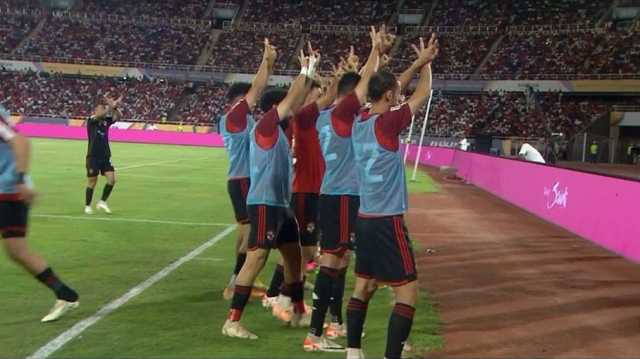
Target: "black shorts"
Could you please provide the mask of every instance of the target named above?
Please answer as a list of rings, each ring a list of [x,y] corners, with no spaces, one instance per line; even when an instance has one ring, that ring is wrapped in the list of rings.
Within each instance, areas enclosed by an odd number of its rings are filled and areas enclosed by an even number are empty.
[[[358,196],[344,195],[320,195],[319,206],[320,248],[322,253],[326,253],[335,254],[340,256],[344,254],[346,250],[351,250],[354,248],[355,228],[360,203]]]
[[[292,199],[292,211],[293,209],[299,228],[301,246],[317,246],[319,238],[319,233],[318,222],[319,214],[318,210],[319,195],[314,193],[294,193]]]
[[[264,205],[248,205],[249,218],[251,225],[248,246],[248,250],[263,249],[270,249],[277,248],[283,244],[290,243],[298,243],[300,241],[297,222],[292,212],[289,208]]]
[[[250,185],[250,178],[239,178],[237,179],[229,179],[227,186],[228,193],[230,197],[234,212],[235,216],[236,222],[240,224],[249,224],[249,216],[247,210],[247,197]]]
[[[403,216],[393,216],[391,217],[367,218],[359,217],[356,232],[356,257],[355,272],[358,277],[370,279],[375,279],[379,282],[395,286],[400,286],[408,283],[417,280],[417,275],[414,255],[411,242],[404,220]]]
[[[86,165],[87,177],[97,177],[99,174],[104,176],[106,172],[114,172],[115,170],[111,163],[109,158],[102,159],[100,158],[87,157],[86,161]]]
[[[0,201],[0,233],[3,238],[22,238],[26,236],[27,230],[29,207],[22,201]]]

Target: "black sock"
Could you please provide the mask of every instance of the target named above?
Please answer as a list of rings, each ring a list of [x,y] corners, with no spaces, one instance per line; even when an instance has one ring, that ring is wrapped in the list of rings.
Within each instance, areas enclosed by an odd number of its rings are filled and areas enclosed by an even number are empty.
[[[86,206],[90,206],[92,201],[94,189],[89,187],[87,187],[85,193],[85,204]]]
[[[36,276],[39,281],[44,284],[53,291],[58,299],[64,300],[70,302],[76,302],[79,297],[77,293],[72,289],[65,285],[54,273],[51,268],[48,268]]]
[[[313,310],[311,319],[310,330],[311,334],[319,337],[323,335],[323,330],[326,314],[329,304],[333,285],[337,278],[338,274],[336,269],[321,266],[319,272],[316,278],[314,290]]]
[[[400,359],[404,344],[409,336],[412,326],[415,309],[411,306],[400,303],[396,303],[389,320],[385,358],[392,359]]]
[[[234,272],[235,275],[238,275],[244,264],[246,259],[247,255],[246,253],[239,253],[237,256]]]
[[[102,195],[101,200],[106,202],[108,199],[113,189],[114,185],[109,184],[107,183],[104,188],[103,190],[103,194]]]
[[[289,290],[294,313],[300,313],[304,314],[306,311],[304,303],[304,282],[296,282],[288,285]]]
[[[280,295],[280,288],[284,282],[284,269],[282,265],[278,264],[275,269],[270,285],[266,293],[268,297],[274,297]]]
[[[347,338],[348,348],[361,348],[361,338],[368,307],[368,303],[356,298],[352,297],[349,301],[347,309]]]
[[[339,270],[338,275],[336,279],[333,283],[331,296],[330,311],[332,318],[332,322],[336,323],[343,324],[342,309],[346,277],[346,273],[347,269],[343,268],[344,269]]]
[[[239,321],[241,318],[244,309],[249,300],[251,294],[252,288],[251,286],[245,286],[235,285],[234,290],[234,294],[231,303],[231,308],[229,314],[228,319],[232,321]]]

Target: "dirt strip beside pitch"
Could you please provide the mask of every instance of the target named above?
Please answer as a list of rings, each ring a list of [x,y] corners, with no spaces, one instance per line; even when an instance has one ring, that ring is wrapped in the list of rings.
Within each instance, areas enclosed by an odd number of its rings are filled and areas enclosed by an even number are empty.
[[[513,206],[475,187],[443,179],[435,170],[429,170],[442,189],[439,193],[411,195],[411,211],[406,215],[412,239],[420,243],[417,258],[421,286],[430,293],[441,316],[445,346],[443,350],[432,353],[428,357],[506,358],[527,357],[596,358],[640,358],[640,267],[562,229]],[[427,254],[427,249],[433,249],[435,253]]]

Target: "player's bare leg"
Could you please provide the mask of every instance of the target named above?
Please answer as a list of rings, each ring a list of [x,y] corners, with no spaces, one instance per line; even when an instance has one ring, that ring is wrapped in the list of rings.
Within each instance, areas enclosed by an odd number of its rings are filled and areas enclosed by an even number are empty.
[[[88,177],[88,181],[86,190],[85,195],[85,214],[93,214],[93,210],[91,206],[94,191],[97,184],[98,178],[97,176],[93,177]]]
[[[230,300],[233,296],[233,290],[237,276],[239,273],[246,260],[247,255],[247,251],[248,241],[250,230],[250,223],[242,223],[238,225],[238,237],[236,243],[236,252],[237,256],[234,271],[227,286],[224,291],[223,296],[225,300]]]
[[[349,301],[347,312],[347,359],[357,359],[364,358],[361,342],[364,325],[368,307],[368,303],[373,296],[377,288],[377,283],[375,279],[369,279],[357,277],[355,282],[353,294]]]
[[[96,208],[103,211],[108,214],[111,214],[112,212],[108,206],[107,201],[116,183],[116,179],[115,172],[109,171],[104,173],[107,183],[105,184],[101,198],[101,200],[97,203]]]
[[[42,258],[37,254],[29,250],[26,238],[16,238],[7,238],[2,240],[6,254],[16,263],[33,275],[42,283],[48,287],[53,291],[57,298],[56,302],[50,311],[42,320],[42,322],[50,322],[58,319],[69,310],[75,308],[79,305],[78,295],[75,291],[64,284]]]
[[[236,278],[230,313],[222,329],[222,335],[244,339],[257,339],[258,337],[249,331],[240,324],[240,320],[244,309],[250,297],[253,284],[258,275],[263,268],[269,254],[269,249],[257,249],[248,251],[246,260]]]

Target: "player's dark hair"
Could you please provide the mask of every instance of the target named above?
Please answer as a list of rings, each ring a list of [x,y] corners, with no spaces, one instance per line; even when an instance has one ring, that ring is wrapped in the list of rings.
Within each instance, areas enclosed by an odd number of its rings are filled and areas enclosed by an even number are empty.
[[[313,80],[311,87],[311,89],[317,88],[321,88],[321,83],[319,81],[315,80]]]
[[[265,113],[270,110],[273,106],[278,104],[287,96],[288,90],[284,88],[273,88],[265,91],[261,98],[259,107]]]
[[[361,79],[360,75],[354,72],[349,72],[344,74],[339,81],[338,86],[338,96],[343,96],[354,90]]]
[[[395,90],[397,86],[397,81],[395,75],[387,71],[383,70],[374,74],[371,78],[369,82],[368,97],[373,102],[379,101],[383,97],[386,92],[391,90]]]
[[[228,101],[232,101],[238,97],[245,96],[249,91],[251,87],[251,83],[242,82],[238,82],[240,83],[233,83],[229,88],[227,92],[226,97]]]

